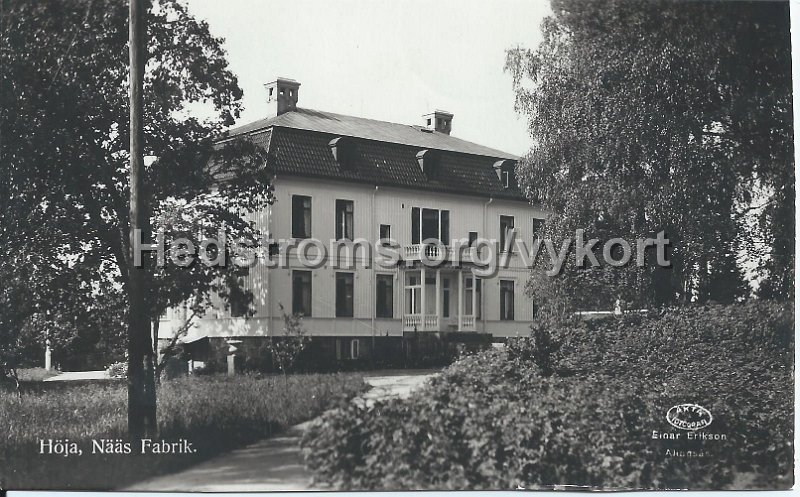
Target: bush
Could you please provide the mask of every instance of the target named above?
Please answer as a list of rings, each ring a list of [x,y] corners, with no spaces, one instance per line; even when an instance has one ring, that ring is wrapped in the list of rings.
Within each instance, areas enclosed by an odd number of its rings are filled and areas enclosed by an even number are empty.
[[[757,302],[732,306],[711,306],[669,310],[661,316],[639,316],[568,325],[552,331],[551,341],[535,339],[468,357],[454,364],[409,399],[377,403],[370,407],[348,403],[326,414],[303,439],[305,459],[319,481],[347,489],[479,489],[550,488],[561,485],[579,485],[605,489],[656,488],[788,488],[792,485],[793,429],[793,308],[770,303]],[[725,434],[726,440],[703,441],[676,440],[653,439],[653,431],[664,433],[682,432],[672,428],[664,418],[671,406],[692,402],[710,409],[715,420],[703,433]],[[543,375],[541,351],[551,350],[548,360],[556,374]],[[561,343],[556,354],[552,344]]]
[[[340,398],[349,399],[365,389],[362,376],[351,374],[329,375],[290,375],[285,377],[225,376],[182,377],[160,384],[158,394],[158,417],[160,438],[169,441],[185,438],[197,449],[197,454],[179,455],[130,454],[126,455],[91,454],[92,439],[126,439],[126,387],[123,381],[36,383],[20,398],[8,395],[0,396],[0,431],[5,439],[0,448],[0,489],[97,489],[120,488],[143,479],[184,467],[222,452],[271,435],[284,428],[317,416]],[[39,454],[40,439],[67,439],[78,443],[85,453],[79,457]]]
[[[127,378],[127,362],[117,362],[107,366],[106,370],[110,378]]]

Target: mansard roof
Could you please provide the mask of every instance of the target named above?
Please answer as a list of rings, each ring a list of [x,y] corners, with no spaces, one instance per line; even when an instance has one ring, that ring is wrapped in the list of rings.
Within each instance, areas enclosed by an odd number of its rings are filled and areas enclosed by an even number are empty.
[[[275,117],[261,120],[229,130],[228,136],[248,136],[269,151],[271,168],[278,176],[287,175],[365,183],[374,185],[518,200],[525,200],[524,196],[515,186],[504,188],[493,166],[501,160],[517,161],[516,156],[424,128],[298,108]],[[345,160],[335,158],[331,150],[331,141],[344,137],[348,150]],[[418,155],[422,150],[435,150],[436,154],[427,154],[435,157],[435,167],[421,167]]]

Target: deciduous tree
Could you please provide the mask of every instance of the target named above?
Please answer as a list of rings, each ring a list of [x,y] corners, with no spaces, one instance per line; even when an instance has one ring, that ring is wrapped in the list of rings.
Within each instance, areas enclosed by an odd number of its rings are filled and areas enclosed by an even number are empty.
[[[4,237],[1,281],[35,266],[37,273],[80,275],[85,295],[94,296],[103,291],[126,293],[129,270],[128,214],[128,7],[124,0],[46,0],[39,2],[2,0],[0,22],[0,211],[0,234]],[[155,0],[146,13],[147,37],[144,89],[144,154],[156,158],[145,165],[145,198],[154,231],[164,229],[166,243],[191,230],[193,240],[225,231],[229,240],[245,239],[257,250],[261,236],[249,212],[256,212],[273,199],[263,149],[245,140],[220,140],[223,128],[232,124],[240,112],[242,92],[228,66],[222,40],[213,36],[206,23],[193,17],[178,0]],[[148,276],[147,319],[155,322],[165,309],[189,301],[194,308],[207,309],[215,292],[228,297],[227,284],[249,270],[233,264],[211,267],[196,263],[188,267],[158,267],[147,257]],[[17,277],[12,288],[21,292],[4,298],[34,302],[41,308],[56,304],[36,287],[24,288],[26,279]],[[0,309],[3,334],[18,334],[19,324],[34,313],[26,309],[10,309]],[[248,300],[248,292],[236,292]]]
[[[512,74],[518,111],[527,116],[534,145],[518,166],[519,182],[532,200],[540,201],[552,214],[545,231],[552,237],[573,236],[576,228],[586,228],[588,238],[622,237],[631,240],[664,231],[670,240],[671,268],[659,269],[648,256],[646,267],[575,269],[572,264],[562,278],[546,279],[532,289],[541,301],[566,295],[576,306],[609,308],[619,296],[643,305],[713,300],[732,301],[750,293],[743,283],[747,272],[756,273],[765,294],[786,297],[792,294],[794,239],[794,182],[789,15],[788,2],[707,2],[610,0],[606,1],[551,0],[552,14],[542,24],[543,41],[536,50],[517,48],[508,51],[506,69]]]

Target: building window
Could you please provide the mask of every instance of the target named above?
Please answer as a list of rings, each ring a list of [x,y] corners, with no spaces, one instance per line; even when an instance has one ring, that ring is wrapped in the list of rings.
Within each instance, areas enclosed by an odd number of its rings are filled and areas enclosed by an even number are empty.
[[[292,313],[305,316],[312,316],[311,307],[312,283],[311,278],[311,271],[295,270],[292,274]]]
[[[382,240],[386,240],[391,239],[391,226],[387,224],[380,224],[379,231],[379,239]]]
[[[500,320],[514,320],[514,280],[500,280]]]
[[[510,171],[506,170],[502,170],[501,173],[502,183],[504,188],[509,188],[510,184]]]
[[[353,309],[354,277],[353,273],[339,272],[341,273],[336,273],[336,317],[353,317]]]
[[[279,243],[275,242],[273,242],[268,245],[268,250],[267,248],[269,260],[278,255],[279,255],[280,251],[280,247]]]
[[[542,223],[542,219],[533,218],[532,221],[532,228],[533,240],[536,240],[537,238],[541,238]]]
[[[336,239],[339,240],[344,240],[343,239],[352,241],[354,239],[353,228],[353,221],[354,205],[353,201],[337,199],[335,204],[336,212]]]
[[[511,251],[511,247],[506,245],[511,243],[511,238],[509,234],[514,228],[514,216],[506,216],[500,215],[500,251],[502,252]]]
[[[360,343],[359,339],[353,339],[350,343],[350,358],[353,359],[358,359],[360,350],[359,349]]]
[[[446,278],[442,280],[442,315],[445,319],[450,317],[450,280]]]
[[[428,239],[439,239],[439,234],[440,222],[439,211],[435,209],[421,209],[421,243]]]
[[[420,278],[416,276],[408,276],[408,282],[406,286],[406,314],[420,314],[421,304],[420,306],[421,294],[421,287]]]
[[[385,274],[378,274],[376,277],[376,317],[381,318],[393,318],[393,275]]]
[[[476,308],[474,312],[472,306],[472,294],[473,290],[472,285],[472,278],[466,278],[465,293],[465,309],[466,315],[474,315],[477,320],[481,318],[481,280],[476,278],[475,293],[476,291]]]
[[[470,231],[468,234],[468,245],[469,247],[473,247],[476,245],[478,236],[478,232],[474,231]]]
[[[302,239],[311,237],[311,197],[299,195],[292,195],[292,237]]]
[[[243,283],[244,283],[242,278],[230,280],[228,287],[230,303],[230,313],[231,317],[242,317],[247,313],[248,307],[247,303],[245,301],[245,293],[242,289]]]
[[[438,240],[445,245],[449,244],[449,210],[444,210],[414,207],[412,209],[412,244],[419,244],[426,240],[431,239]]]

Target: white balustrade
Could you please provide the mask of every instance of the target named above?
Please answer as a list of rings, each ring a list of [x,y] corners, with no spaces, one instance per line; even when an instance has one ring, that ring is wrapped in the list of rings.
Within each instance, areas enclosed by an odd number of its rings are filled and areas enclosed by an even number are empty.
[[[466,330],[473,329],[475,326],[475,320],[474,316],[470,315],[466,315],[462,317],[462,327]]]

